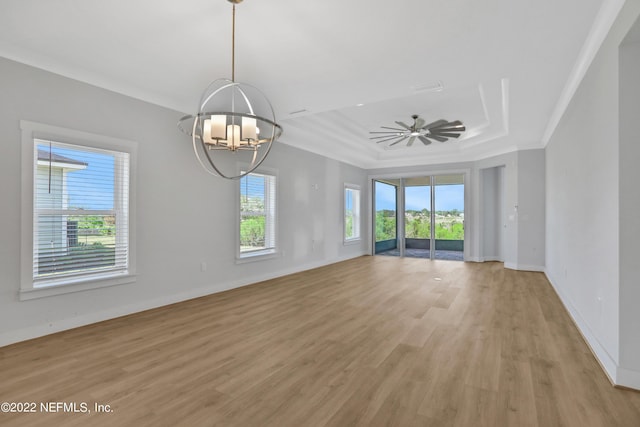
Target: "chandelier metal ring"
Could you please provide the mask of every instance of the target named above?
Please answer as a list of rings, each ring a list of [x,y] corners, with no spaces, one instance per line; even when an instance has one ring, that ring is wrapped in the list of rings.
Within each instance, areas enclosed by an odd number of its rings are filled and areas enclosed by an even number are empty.
[[[197,114],[183,116],[178,123],[178,128],[192,137],[192,144],[197,160],[208,173],[228,179],[242,178],[260,166],[271,150],[273,142],[277,140],[282,133],[282,127],[277,123],[272,105],[263,93],[252,85],[235,81],[235,5],[243,0],[227,0],[233,4],[232,33],[232,79],[216,79],[206,88],[201,97]],[[211,152],[229,151],[233,153],[246,152],[253,152],[250,164],[238,174],[225,173],[213,157]],[[227,163],[233,161],[227,157]]]

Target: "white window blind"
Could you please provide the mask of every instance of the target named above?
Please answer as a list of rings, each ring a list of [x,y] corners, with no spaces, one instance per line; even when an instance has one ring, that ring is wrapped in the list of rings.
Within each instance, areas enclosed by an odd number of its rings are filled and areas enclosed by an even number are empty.
[[[251,256],[274,253],[276,249],[276,176],[262,173],[251,173],[240,179],[240,236],[239,253],[241,258]]]
[[[349,185],[345,185],[344,196],[344,240],[347,241],[358,240],[360,237],[360,192],[359,187]]]
[[[129,265],[129,177],[130,159],[127,153],[39,139],[35,139],[34,164],[33,287],[64,284],[73,279],[99,277],[111,274],[126,273]]]

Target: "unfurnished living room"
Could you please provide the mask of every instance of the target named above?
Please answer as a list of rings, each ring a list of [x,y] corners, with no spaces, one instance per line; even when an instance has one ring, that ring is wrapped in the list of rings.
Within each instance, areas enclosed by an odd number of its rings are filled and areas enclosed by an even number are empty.
[[[635,126],[640,116],[640,0],[332,1],[186,0],[182,1],[4,0],[0,4],[0,426],[549,426],[640,427],[640,191],[640,140]]]

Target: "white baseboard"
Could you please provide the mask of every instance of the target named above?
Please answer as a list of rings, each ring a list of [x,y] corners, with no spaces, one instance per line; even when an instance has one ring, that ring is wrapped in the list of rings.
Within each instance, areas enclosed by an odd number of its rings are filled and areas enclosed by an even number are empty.
[[[547,271],[544,272],[546,276],[579,331],[606,374],[613,385],[624,385],[619,382],[618,374],[619,370],[616,362],[596,337],[586,322],[572,304],[570,299],[565,295]],[[640,381],[640,374],[635,373],[639,376],[635,379]]]
[[[0,334],[0,347],[83,326],[132,314],[172,304],[221,292],[288,275],[359,257],[368,254],[364,253],[336,258],[337,259],[319,261],[284,269],[278,271],[205,287],[196,288],[183,292],[143,301],[138,303],[123,306],[71,318],[63,319],[12,331],[5,332]]]
[[[545,272],[545,266],[529,265],[505,262],[504,267],[509,269],[521,271],[543,272]]]
[[[618,367],[616,379],[615,384],[619,386],[640,390],[640,372]]]

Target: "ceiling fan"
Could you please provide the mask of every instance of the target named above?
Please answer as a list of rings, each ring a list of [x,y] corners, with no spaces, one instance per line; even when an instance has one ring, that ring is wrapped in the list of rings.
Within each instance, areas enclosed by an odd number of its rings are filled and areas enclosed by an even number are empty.
[[[412,115],[414,123],[410,126],[400,121],[394,121],[401,128],[382,126],[380,127],[387,130],[369,132],[372,134],[381,134],[369,138],[379,143],[391,142],[386,146],[389,147],[396,145],[408,139],[406,146],[411,146],[417,138],[425,145],[430,145],[433,139],[440,142],[444,142],[451,138],[458,138],[466,129],[463,123],[458,120],[451,122],[441,119],[425,125],[425,121],[417,115]]]

